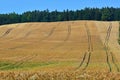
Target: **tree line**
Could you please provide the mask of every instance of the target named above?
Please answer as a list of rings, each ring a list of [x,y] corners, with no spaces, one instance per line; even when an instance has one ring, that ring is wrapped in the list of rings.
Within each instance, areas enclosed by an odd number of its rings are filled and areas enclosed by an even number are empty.
[[[16,23],[31,22],[48,22],[63,21],[78,20],[91,20],[106,21],[115,21],[120,20],[120,8],[106,7],[102,8],[86,8],[79,10],[74,10],[76,11],[70,10],[57,11],[58,10],[52,11],[50,12],[48,9],[43,11],[38,10],[32,11],[28,11],[21,14],[18,14],[14,12],[12,13],[4,14],[0,14],[0,25],[7,24]]]

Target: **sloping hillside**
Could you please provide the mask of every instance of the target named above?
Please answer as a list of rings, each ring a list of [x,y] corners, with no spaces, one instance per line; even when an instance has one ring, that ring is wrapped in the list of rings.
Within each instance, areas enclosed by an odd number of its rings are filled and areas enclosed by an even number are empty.
[[[92,70],[119,71],[120,67],[119,63],[120,59],[120,47],[117,40],[118,40],[118,34],[119,26],[118,22],[108,22],[88,21],[70,21],[68,22],[61,22],[41,23],[28,23],[16,24],[6,25],[0,26],[0,68],[1,70],[22,69],[33,69],[46,70],[57,69],[64,70],[62,69],[79,70]]]

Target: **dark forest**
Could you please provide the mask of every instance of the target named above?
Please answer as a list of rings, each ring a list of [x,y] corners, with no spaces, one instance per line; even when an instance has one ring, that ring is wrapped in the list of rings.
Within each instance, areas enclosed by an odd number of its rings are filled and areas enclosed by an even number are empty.
[[[8,24],[17,23],[32,22],[50,22],[63,21],[67,21],[82,20],[90,20],[105,21],[119,21],[120,19],[120,8],[106,7],[102,8],[87,8],[79,10],[74,10],[76,11],[71,10],[57,11],[58,10],[52,11],[50,11],[47,9],[43,11],[37,10],[24,12],[24,13],[20,14],[14,13],[16,12],[5,14],[0,14],[0,25]]]

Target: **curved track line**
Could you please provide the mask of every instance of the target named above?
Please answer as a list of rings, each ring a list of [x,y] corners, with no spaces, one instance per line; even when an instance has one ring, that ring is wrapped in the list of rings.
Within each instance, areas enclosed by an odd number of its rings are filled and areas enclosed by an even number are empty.
[[[71,34],[71,26],[69,24],[68,29],[68,34],[65,40],[63,41],[67,41],[69,38]]]
[[[88,66],[90,62],[92,51],[93,53],[93,47],[91,38],[91,34],[89,29],[87,25],[87,24],[86,22],[85,26],[88,38],[88,56],[87,63],[83,70],[85,70]]]
[[[83,64],[86,58],[87,54],[87,52],[85,52],[82,60],[80,64],[76,69],[76,70],[80,68]]]
[[[112,69],[109,59],[108,51],[106,51],[107,59],[107,63],[109,67],[109,70],[111,73]]]
[[[11,67],[15,68],[18,67],[28,61],[31,60],[37,56],[38,55],[33,55],[35,56],[28,56],[23,58],[16,62],[15,63],[3,66],[0,67],[0,70],[5,69]]]
[[[66,31],[66,29],[61,29],[63,30],[56,30],[57,32]],[[78,27],[76,28],[71,28],[74,29],[78,30],[80,28]]]
[[[0,38],[2,38],[8,35],[13,29],[14,28],[11,28],[7,30]]]
[[[41,41],[45,40],[51,36],[54,32],[57,27],[56,26],[52,28],[47,36],[40,40]]]
[[[107,34],[105,40],[105,44],[104,42],[105,47],[109,48],[108,47],[109,38],[110,36],[112,27],[112,23],[110,23],[110,25],[107,31]]]
[[[48,35],[49,36],[47,36],[40,40],[41,41],[42,41],[50,37],[54,32],[54,30],[58,27],[53,27],[50,31]],[[26,46],[31,45],[31,44],[32,43],[28,44],[17,46],[9,48],[6,49],[14,49],[21,48]]]
[[[112,59],[112,61],[116,68],[119,73],[120,70],[117,64],[116,64],[114,56],[112,52],[110,52]]]
[[[110,34],[111,34],[112,24],[110,22],[110,25],[107,31],[107,33],[104,44],[105,49],[107,58],[107,62],[109,69],[110,73],[112,70],[112,69],[109,58],[109,54],[108,45]]]
[[[15,40],[24,39],[28,37],[33,31],[38,30],[36,29],[34,30],[32,30],[26,33],[23,37],[15,39],[14,39],[11,41]]]
[[[91,52],[89,52],[88,55],[88,60],[86,66],[82,69],[85,70],[87,68],[90,62],[91,56]]]
[[[33,55],[35,56],[32,56],[23,61],[19,63],[14,65],[14,68],[16,68],[20,66],[26,62],[30,61],[31,60],[37,56],[38,55]]]
[[[88,52],[92,52],[93,51],[93,47],[91,38],[91,34],[89,29],[87,25],[88,24],[85,24],[86,32],[87,32],[88,42]]]
[[[22,61],[28,57],[29,56],[25,57],[24,57],[21,59],[12,64],[9,64],[4,66],[0,66],[0,70],[1,69],[8,67],[12,65],[14,65]]]
[[[9,66],[19,64],[17,63],[21,62],[30,57],[31,56],[26,56],[28,57],[24,57],[16,62],[12,64],[9,64],[4,66],[0,66],[0,69],[3,69],[9,67]]]
[[[85,70],[86,70],[89,65],[91,57],[91,55],[93,51],[92,39],[90,38],[92,38],[91,35],[90,31],[87,25],[87,23],[85,23],[85,28],[87,33],[88,41],[88,57],[87,62],[84,68],[82,69]],[[78,69],[82,66],[86,59],[87,53],[85,52],[82,62],[80,64],[77,69]]]
[[[16,29],[14,28],[11,28],[7,29],[7,30],[0,38],[7,36],[13,29]],[[17,27],[19,25],[14,26]]]
[[[14,40],[18,40],[16,39],[9,39],[11,40],[7,40],[6,42],[13,41]],[[12,31],[5,31],[8,33],[9,32],[10,33]],[[19,25],[16,25],[17,28]],[[14,28],[9,28],[12,29],[16,29]],[[6,37],[8,35],[7,33]]]
[[[23,39],[29,36],[32,32],[33,31],[30,31],[27,33],[26,34],[23,38]]]
[[[52,50],[64,45],[64,43],[68,41],[70,37],[71,33],[71,26],[69,24],[67,32],[68,32],[68,33],[66,37],[63,41],[63,42],[57,45],[50,49],[52,49]]]

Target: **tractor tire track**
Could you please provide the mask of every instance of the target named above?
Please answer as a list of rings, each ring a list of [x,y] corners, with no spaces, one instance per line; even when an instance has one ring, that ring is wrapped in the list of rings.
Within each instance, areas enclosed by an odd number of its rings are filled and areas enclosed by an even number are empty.
[[[53,27],[50,31],[48,35],[49,36],[47,36],[40,40],[41,41],[42,41],[50,37],[54,32],[57,27]],[[9,48],[7,48],[7,50],[10,49],[15,50],[13,49],[22,48],[26,46],[31,45],[31,44],[32,43],[28,44],[17,46]],[[29,32],[23,37],[30,35],[31,32]]]
[[[120,71],[120,70],[116,62],[115,63],[115,59],[112,52],[110,52],[112,59],[112,61],[116,68],[119,73]]]
[[[56,30],[57,26],[55,26],[53,27],[52,28],[49,32],[47,36],[46,36],[39,41],[41,41],[45,40],[52,36],[55,31],[58,31]],[[57,24],[60,25],[60,24],[61,23]]]
[[[26,57],[24,57],[21,59],[12,64],[9,64],[4,66],[0,66],[0,69],[3,69],[13,65],[19,64],[18,63],[23,61],[28,58],[30,57],[28,56]]]
[[[85,23],[85,29],[87,33],[87,36],[88,40],[87,38],[88,42],[88,52],[85,52],[84,56],[78,68],[76,69],[79,69],[83,64],[84,62],[85,64],[86,56],[88,55],[87,61],[85,67],[84,66],[83,70],[86,70],[90,63],[91,57],[91,55],[93,51],[92,39],[90,31],[87,25],[87,23]]]
[[[11,41],[15,40],[24,39],[28,37],[32,32],[33,31],[30,31],[26,33],[23,37],[11,40]]]
[[[11,28],[7,30],[0,38],[1,38],[8,35],[13,29],[14,29],[16,28]],[[13,41],[14,40],[18,40],[16,39],[9,39],[11,40],[7,40],[6,42]],[[16,27],[19,27],[19,25],[16,25]],[[19,32],[20,32],[20,31],[19,30]]]
[[[34,30],[29,31],[22,37],[17,39],[13,39],[15,40],[24,39],[28,37],[32,32],[38,30],[36,29]]]
[[[68,34],[65,40],[63,41],[67,41],[69,38],[71,34],[71,26],[69,24],[68,29]]]
[[[24,39],[31,35],[33,31],[36,31],[37,29],[29,31],[23,36],[23,37],[15,39],[12,39],[6,42],[13,41],[23,39]]]
[[[12,64],[9,64],[4,66],[0,66],[0,69],[6,68],[12,65],[18,64],[20,62],[28,58],[28,56],[26,57],[24,57],[21,59]]]
[[[111,64],[110,64],[108,52],[106,50],[107,59],[107,63],[109,67],[109,70],[111,73],[112,69]]]
[[[24,64],[24,63],[29,61],[36,57],[38,55],[33,55],[35,56],[32,56],[23,61],[19,63],[14,65],[15,69],[16,68]]]
[[[14,28],[11,28],[7,30],[0,38],[2,38],[8,35],[13,29]]]
[[[19,45],[21,46],[16,46],[11,48],[7,48],[7,50],[12,49],[13,50],[18,48],[22,48],[26,45]]]
[[[90,62],[91,56],[91,52],[89,52],[88,55],[88,60],[85,67],[82,69],[85,70],[87,68]]]
[[[109,48],[108,44],[111,32],[112,26],[111,22],[110,25],[107,31],[107,32],[104,44],[105,49],[107,58],[106,57],[107,61],[107,62],[109,69],[110,73],[112,71],[112,67],[110,63],[109,55],[109,51],[108,46]]]
[[[52,49],[53,50],[59,47],[63,46],[63,44],[69,40],[71,33],[71,25],[69,25],[68,28],[67,32],[68,32],[67,36],[66,37],[63,41],[63,42],[57,45],[50,49]]]
[[[18,61],[12,64],[7,65],[3,66],[0,67],[0,70],[2,70],[10,67],[15,68],[16,68],[20,66],[26,62],[30,60],[31,60],[37,56],[38,55],[33,55],[35,56],[29,56],[25,57]]]
[[[33,31],[28,31],[30,32],[26,33],[26,35],[22,38],[20,39],[23,39],[29,36],[32,32]]]
[[[112,24],[110,22],[110,25],[107,31],[107,34],[105,39],[104,46],[108,48],[108,44],[110,35],[111,34]]]
[[[87,25],[87,24],[86,22],[85,27],[87,33],[88,41],[88,57],[86,65],[83,69],[84,70],[88,67],[91,59],[91,55],[93,51],[93,47],[91,37],[92,39],[90,31]]]
[[[88,52],[92,52],[93,51],[93,47],[91,38],[91,34],[89,29],[87,25],[88,24],[85,24],[86,32],[87,32],[88,42]]]
[[[80,68],[83,64],[86,58],[87,54],[87,52],[85,52],[82,60],[80,64],[76,69],[76,70]]]
[[[52,35],[57,27],[53,27],[50,31],[48,35],[39,41],[47,40],[46,39],[48,38]]]

